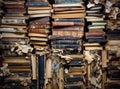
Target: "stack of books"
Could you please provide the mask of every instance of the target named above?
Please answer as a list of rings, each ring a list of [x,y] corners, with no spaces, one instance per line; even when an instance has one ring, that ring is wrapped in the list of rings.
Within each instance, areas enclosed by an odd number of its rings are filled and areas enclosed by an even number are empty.
[[[48,1],[44,0],[37,0],[31,1],[33,0],[28,0],[26,4],[27,8],[27,13],[29,16],[29,26],[28,31],[29,29],[28,35],[30,38],[30,44],[32,44],[37,51],[36,50],[37,54],[44,52],[42,53],[45,53],[46,55],[46,51],[45,50],[49,48],[48,41],[48,37],[50,33],[50,22],[51,10],[51,6]],[[43,51],[41,52],[41,49],[45,51]]]
[[[24,46],[28,45],[28,41],[29,42],[27,35],[26,37],[27,29],[27,25],[26,20],[29,18],[25,15],[26,13],[26,7],[24,6],[25,2],[25,0],[3,0],[4,6],[6,11],[4,16],[3,17],[1,21],[0,29],[1,35],[1,39],[0,46],[1,50],[3,50],[4,62],[7,66],[8,65],[7,67],[10,73],[7,78],[5,78],[6,85],[5,83],[6,88],[11,87],[13,89],[15,89],[17,85],[18,85],[23,88],[23,86],[28,86],[30,84],[31,80],[31,71],[30,59],[25,59],[26,55],[21,52],[23,50],[18,50],[20,48],[15,47],[15,49],[17,52],[14,51],[14,49],[12,49],[16,44],[24,45]],[[16,83],[16,85],[13,84]]]
[[[82,48],[80,48],[81,46],[81,38],[83,37],[84,31],[84,22],[85,12],[85,8],[82,1],[81,2],[76,0],[74,3],[74,1],[70,2],[72,1],[64,1],[66,0],[61,1],[57,0],[59,1],[55,1],[55,4],[53,4],[53,12],[52,17],[54,20],[52,23],[53,26],[51,39],[52,41],[52,48],[55,49],[63,49],[63,50],[68,49],[77,50]],[[69,3],[66,3],[67,2]],[[65,3],[67,4],[64,4]]]
[[[30,18],[43,17],[47,16],[51,16],[51,6],[47,0],[33,0],[35,1],[31,0],[28,0],[26,4],[26,5],[28,8],[27,9],[27,13],[28,13]]]
[[[6,11],[4,16],[3,17],[1,21],[0,29],[1,35],[1,44],[4,44],[0,46],[2,47],[0,48],[10,49],[17,43],[23,45],[29,44],[28,43],[28,37],[26,36],[27,30],[26,18],[27,19],[28,19],[26,15],[24,14],[26,14],[26,10],[25,5],[24,7],[25,1],[23,0],[16,0],[12,1],[8,0],[4,0],[4,3]],[[12,56],[12,53],[11,55],[10,50],[8,50],[8,54]],[[6,55],[7,57],[7,52]]]
[[[59,82],[58,86],[61,87],[61,86],[65,89],[78,89],[80,88],[85,89],[84,85],[85,83],[84,78],[85,78],[84,74],[85,72],[84,59],[80,56],[78,55],[82,55],[82,38],[84,34],[84,25],[85,21],[84,20],[86,13],[85,14],[85,9],[84,2],[81,0],[55,0],[55,4],[53,4],[53,11],[52,16],[53,20],[52,25],[53,26],[52,30],[52,34],[50,38],[51,40],[51,45],[54,54],[55,54],[54,52],[57,51],[62,50],[62,55],[66,56],[71,58],[71,61],[70,59],[68,64],[67,61],[62,67],[64,71],[69,71],[67,72],[63,72],[63,74],[59,73],[57,77],[58,77]],[[61,83],[63,83],[62,79],[64,79],[64,84]],[[59,75],[63,75],[64,76],[59,76]],[[55,55],[59,55],[59,52],[58,54]],[[69,68],[69,69],[66,68],[70,67]],[[78,64],[76,63],[79,62]],[[68,55],[69,53],[69,57]]]
[[[30,44],[33,44],[34,46],[34,48],[38,49],[43,48],[44,49],[48,49],[49,47],[48,42],[48,38],[50,31],[50,26],[49,17],[42,17],[32,20],[28,20],[30,21],[29,24],[29,31],[28,35],[30,38]]]
[[[71,59],[71,61],[67,63],[64,65],[63,64],[64,68],[64,89],[86,89],[85,84],[86,84],[85,73],[86,75],[86,70],[85,61],[83,57],[83,55],[68,55]]]
[[[108,61],[107,65],[108,63],[107,68],[108,69],[107,73],[108,77],[107,75],[107,79],[105,87],[110,89],[115,88],[115,89],[119,89],[120,85],[119,81],[120,83],[120,69],[119,71],[120,62],[119,64],[120,58],[120,53],[119,48],[120,50],[119,42],[120,44],[120,38],[119,33],[120,35],[120,30],[119,29],[115,29],[112,31],[113,30],[108,30],[107,35],[107,41],[108,41],[106,45],[106,49],[108,54],[107,57],[108,57],[107,60],[108,58],[107,62]]]
[[[86,17],[88,28],[87,27],[88,31],[86,31],[85,36],[88,42],[106,42],[105,36],[105,32],[104,32],[106,24],[107,24],[105,20],[104,19],[104,14],[103,9],[104,11],[103,5],[101,3],[97,3],[99,4],[89,2],[86,9]]]

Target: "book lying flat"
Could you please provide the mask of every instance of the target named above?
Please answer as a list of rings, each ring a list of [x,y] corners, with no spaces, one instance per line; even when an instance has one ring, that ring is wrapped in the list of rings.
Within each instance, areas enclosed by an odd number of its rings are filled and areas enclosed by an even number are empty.
[[[73,13],[71,14],[56,14],[52,15],[52,18],[85,18],[86,14],[84,13]]]
[[[51,14],[49,13],[45,13],[47,14],[33,14],[29,15],[29,19],[30,18],[42,17],[51,16]]]
[[[82,22],[53,22],[53,27],[56,26],[81,26],[79,25],[84,26],[84,23]]]
[[[75,3],[67,4],[63,3],[65,4],[53,4],[53,8],[56,7],[73,7],[82,6],[83,7],[82,3]]]
[[[24,37],[27,36],[23,33],[2,33],[2,37]]]
[[[32,37],[30,36],[37,37],[48,37],[48,34],[44,34],[36,33],[28,33],[28,36]]]
[[[30,40],[35,41],[46,41],[44,42],[48,41],[48,38],[35,37],[30,37]]]

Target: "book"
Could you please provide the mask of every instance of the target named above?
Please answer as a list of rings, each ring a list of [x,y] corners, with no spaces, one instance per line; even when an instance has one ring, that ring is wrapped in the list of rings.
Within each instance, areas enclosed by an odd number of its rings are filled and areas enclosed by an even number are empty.
[[[52,15],[52,18],[84,18],[86,14],[84,13],[73,13],[71,14],[56,14]]]
[[[69,27],[65,26],[67,27],[63,26],[64,27],[60,26],[62,27],[53,27],[53,31],[81,31],[81,33],[84,29],[84,26],[67,26]]]
[[[73,3],[67,4],[63,3],[61,4],[53,4],[53,8],[56,7],[72,7],[83,6],[82,3]]]
[[[56,22],[84,22],[84,19],[82,18],[57,18],[53,20]]]
[[[71,3],[78,3],[83,1],[81,0],[55,0],[55,4],[68,3],[66,4]]]
[[[40,14],[51,13],[51,10],[47,9],[49,10],[28,10],[28,14]]]
[[[48,35],[44,33],[45,34],[35,33],[28,33],[28,36],[32,37],[30,36],[37,37],[48,37]]]
[[[16,32],[21,33],[27,33],[27,30],[26,29],[18,28],[0,28],[0,32],[14,32],[18,33]]]
[[[33,14],[29,15],[29,18],[33,18],[40,17],[44,17],[51,16],[51,14],[49,13],[46,13],[42,14]]]
[[[48,41],[48,38],[44,38],[40,37],[42,38],[38,37],[30,37],[30,40],[35,41],[46,41],[44,42]]]
[[[25,37],[25,34],[23,33],[2,33],[2,37]]]
[[[84,26],[84,23],[82,22],[52,22],[53,26],[53,27],[58,26]]]

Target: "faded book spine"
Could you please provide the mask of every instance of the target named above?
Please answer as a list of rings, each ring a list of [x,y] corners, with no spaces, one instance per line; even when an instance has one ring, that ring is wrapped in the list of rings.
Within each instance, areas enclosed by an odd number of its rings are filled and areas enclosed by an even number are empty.
[[[80,22],[53,22],[53,27],[58,26],[84,26],[84,23]]]

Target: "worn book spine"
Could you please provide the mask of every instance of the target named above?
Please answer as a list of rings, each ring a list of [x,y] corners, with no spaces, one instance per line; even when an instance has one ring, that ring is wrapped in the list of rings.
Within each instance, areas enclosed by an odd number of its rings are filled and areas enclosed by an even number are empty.
[[[75,19],[69,18],[60,18],[58,19],[53,19],[57,22],[84,22],[84,19],[82,18],[73,18]]]
[[[84,23],[80,22],[53,22],[53,27],[58,26],[84,26]]]
[[[79,7],[71,8],[73,7],[69,7],[65,8],[63,7],[61,8],[54,8],[55,13],[56,12],[67,11],[81,10],[84,10],[86,8]]]
[[[70,26],[66,27],[65,26],[61,27],[53,27],[53,31],[83,31],[84,30],[84,26]]]

